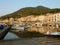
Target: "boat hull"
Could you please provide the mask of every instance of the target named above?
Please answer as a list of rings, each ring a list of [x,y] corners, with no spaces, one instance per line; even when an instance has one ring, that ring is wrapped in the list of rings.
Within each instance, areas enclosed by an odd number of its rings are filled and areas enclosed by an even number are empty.
[[[43,35],[49,37],[60,38],[60,35]]]

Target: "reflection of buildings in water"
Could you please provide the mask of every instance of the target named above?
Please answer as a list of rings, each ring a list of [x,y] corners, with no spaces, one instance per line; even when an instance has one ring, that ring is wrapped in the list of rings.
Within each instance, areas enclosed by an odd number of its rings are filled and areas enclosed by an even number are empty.
[[[35,27],[31,27],[27,30],[30,31],[34,31],[42,33],[46,33],[46,32],[54,29],[54,27],[39,27],[33,26]]]

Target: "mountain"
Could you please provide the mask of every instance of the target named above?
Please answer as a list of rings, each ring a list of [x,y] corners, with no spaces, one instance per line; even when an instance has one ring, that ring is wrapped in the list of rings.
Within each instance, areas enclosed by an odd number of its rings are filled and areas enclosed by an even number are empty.
[[[35,7],[28,7],[22,8],[19,10],[10,14],[8,14],[4,16],[0,17],[0,19],[4,19],[9,18],[7,19],[11,18],[9,17],[18,18],[31,15],[37,16],[38,15],[49,13],[53,13],[60,12],[60,9],[52,9],[42,6],[39,6]]]

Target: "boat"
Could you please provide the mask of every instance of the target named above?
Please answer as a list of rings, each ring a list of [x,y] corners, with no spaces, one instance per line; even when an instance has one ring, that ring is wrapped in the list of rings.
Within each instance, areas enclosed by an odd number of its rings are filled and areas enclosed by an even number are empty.
[[[25,28],[23,26],[17,25],[16,26],[12,26],[11,29],[16,30],[23,30]]]
[[[44,33],[44,36],[53,37],[60,38],[60,31],[59,33],[57,29],[50,31],[46,31],[48,32]]]
[[[24,25],[23,25],[16,24],[12,25],[11,29],[14,30],[18,30],[23,31],[28,29],[30,27],[26,25]]]

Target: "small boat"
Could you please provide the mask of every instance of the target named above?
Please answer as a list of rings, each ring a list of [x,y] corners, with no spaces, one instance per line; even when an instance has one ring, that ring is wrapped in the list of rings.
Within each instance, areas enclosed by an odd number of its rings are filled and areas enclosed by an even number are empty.
[[[23,30],[27,30],[30,26],[26,25],[28,24],[22,25],[20,25],[19,23],[17,24],[12,25],[11,29],[16,30],[21,30],[19,31]]]
[[[11,29],[16,30],[23,30],[25,28],[23,26],[15,25],[17,26],[12,26]]]
[[[60,32],[57,32],[57,30],[54,30],[50,31],[46,31],[48,32],[44,34],[44,36],[53,37],[60,38]]]

